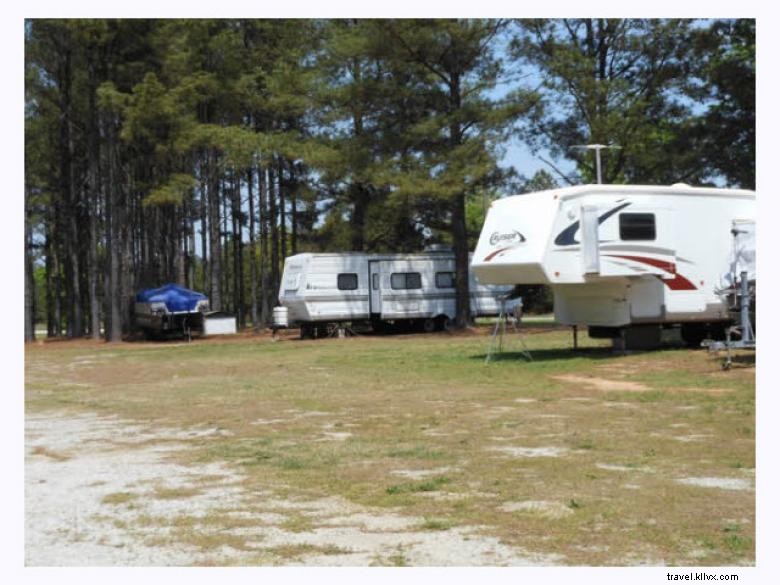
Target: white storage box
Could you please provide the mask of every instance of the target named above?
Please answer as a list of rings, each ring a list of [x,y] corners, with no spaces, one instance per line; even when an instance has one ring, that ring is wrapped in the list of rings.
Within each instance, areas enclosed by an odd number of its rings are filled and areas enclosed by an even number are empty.
[[[222,335],[237,334],[236,316],[232,314],[224,312],[210,312],[203,315],[203,334],[207,336],[210,335]]]

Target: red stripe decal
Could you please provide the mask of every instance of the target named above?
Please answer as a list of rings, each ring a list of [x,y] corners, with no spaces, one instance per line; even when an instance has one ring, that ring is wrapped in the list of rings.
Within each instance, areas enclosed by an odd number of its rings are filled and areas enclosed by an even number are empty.
[[[613,255],[609,254],[608,256],[630,260],[650,265],[675,275],[674,279],[664,279],[657,275],[665,285],[666,285],[672,290],[697,290],[696,286],[690,281],[681,275],[677,273],[675,264],[671,262],[644,257],[625,255]]]
[[[676,274],[676,267],[674,263],[666,261],[643,257],[627,255],[607,255],[610,256],[630,260],[650,265],[661,269],[672,274]]]
[[[674,279],[662,279],[659,275],[658,278],[672,290],[697,290],[697,288],[692,282],[678,274],[676,274]]]
[[[484,258],[483,262],[487,262],[494,258],[498,254],[511,248],[511,246],[502,248],[499,249],[494,251]]]

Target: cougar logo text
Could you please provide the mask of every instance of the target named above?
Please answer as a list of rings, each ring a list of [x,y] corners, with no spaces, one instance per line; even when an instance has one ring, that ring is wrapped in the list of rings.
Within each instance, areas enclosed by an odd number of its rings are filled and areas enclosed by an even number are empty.
[[[514,231],[506,233],[494,232],[491,236],[489,241],[492,246],[499,245],[497,244],[508,245],[519,244],[526,241],[525,237],[518,231]]]

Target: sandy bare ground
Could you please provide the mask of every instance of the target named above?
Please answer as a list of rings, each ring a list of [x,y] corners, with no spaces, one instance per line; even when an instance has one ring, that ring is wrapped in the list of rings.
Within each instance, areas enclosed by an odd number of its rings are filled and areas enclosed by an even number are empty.
[[[340,498],[279,497],[270,486],[267,491],[249,493],[242,485],[242,475],[218,463],[191,467],[175,463],[172,456],[194,439],[201,439],[218,430],[204,427],[185,430],[152,429],[110,417],[50,412],[26,415],[25,507],[25,559],[27,566],[119,566],[287,564],[292,565],[391,565],[436,566],[471,565],[502,566],[547,565],[562,562],[561,556],[533,554],[504,545],[495,538],[480,535],[477,527],[435,531],[421,529],[425,520],[358,506]],[[305,529],[291,527],[291,522],[305,519]]]

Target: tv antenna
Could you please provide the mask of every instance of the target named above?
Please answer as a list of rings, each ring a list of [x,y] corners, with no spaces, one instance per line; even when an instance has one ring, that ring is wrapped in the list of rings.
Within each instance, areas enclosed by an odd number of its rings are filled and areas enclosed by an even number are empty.
[[[601,150],[606,149],[621,149],[621,147],[617,145],[589,144],[585,145],[574,145],[570,147],[571,149],[584,150],[593,150],[595,153],[596,164],[597,184],[602,184],[601,157]]]

